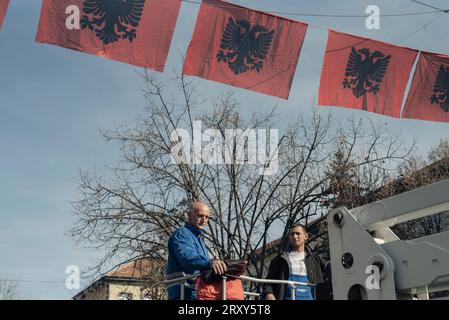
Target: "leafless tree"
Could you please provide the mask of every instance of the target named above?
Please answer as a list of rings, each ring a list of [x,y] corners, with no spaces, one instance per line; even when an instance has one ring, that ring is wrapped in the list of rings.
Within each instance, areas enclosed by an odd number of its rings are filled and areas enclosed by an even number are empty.
[[[313,115],[309,117],[299,116],[296,121],[285,125],[277,123],[279,116],[276,106],[265,114],[253,114],[245,119],[233,94],[226,94],[209,104],[200,98],[195,83],[181,76],[172,81],[164,82],[154,74],[145,72],[143,76],[145,83],[144,93],[147,103],[145,114],[132,126],[123,126],[104,132],[105,140],[117,142],[124,158],[109,170],[111,177],[105,178],[96,172],[82,172],[80,182],[80,199],[73,204],[78,221],[71,232],[75,240],[95,245],[107,252],[95,270],[100,272],[105,265],[118,257],[166,259],[167,241],[173,230],[184,223],[184,214],[190,201],[199,199],[208,203],[212,210],[213,220],[205,235],[211,255],[220,258],[250,259],[253,263],[252,274],[261,278],[265,270],[265,246],[272,240],[286,234],[285,226],[299,221],[308,222],[325,214],[329,203],[335,200],[341,190],[330,184],[336,178],[331,165],[338,153],[342,165],[358,173],[357,184],[363,194],[382,185],[384,177],[411,153],[413,145],[405,146],[396,134],[390,132],[386,126],[366,125],[352,118],[340,125],[335,124],[330,116]],[[201,120],[202,129],[217,129],[219,141],[226,141],[228,131],[241,129],[224,148],[224,153],[234,160],[232,164],[214,164],[173,162],[171,156],[174,146],[182,142],[194,146],[195,120]],[[280,128],[274,150],[265,150],[266,160],[262,165],[239,161],[239,148],[243,145],[248,152],[248,130]],[[191,135],[186,140],[173,133],[181,127]],[[274,174],[260,174],[277,161],[278,167]],[[186,148],[178,152],[181,159],[187,160],[190,154]],[[173,81],[179,89],[180,95],[173,95]],[[258,140],[266,137],[257,133]]]
[[[0,300],[16,300],[21,299],[20,293],[20,289],[18,281],[11,280],[5,279],[1,279],[0,282]]]

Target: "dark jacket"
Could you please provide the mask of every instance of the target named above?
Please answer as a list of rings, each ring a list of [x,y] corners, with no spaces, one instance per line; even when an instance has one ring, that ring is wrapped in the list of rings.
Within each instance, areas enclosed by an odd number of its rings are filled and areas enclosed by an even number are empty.
[[[324,283],[324,278],[323,274],[326,268],[326,263],[323,259],[311,252],[311,250],[306,246],[305,250],[306,254],[305,261],[309,282],[313,284]],[[274,258],[270,263],[268,274],[266,279],[288,280],[290,275],[290,265],[288,261],[288,252],[284,252]],[[287,286],[286,284],[264,284],[262,297],[265,298],[267,294],[272,293],[277,300],[284,300],[286,292]]]
[[[201,230],[190,224],[186,224],[186,225],[176,230],[170,238],[168,244],[168,261],[166,273],[168,275],[174,273],[183,272],[186,274],[194,274],[209,269],[211,265],[211,260],[208,255],[204,242],[201,236],[202,232]],[[180,285],[176,285],[169,288],[168,291],[169,300],[175,300],[180,298]],[[185,300],[195,299],[197,293],[193,290],[186,289],[185,294]]]

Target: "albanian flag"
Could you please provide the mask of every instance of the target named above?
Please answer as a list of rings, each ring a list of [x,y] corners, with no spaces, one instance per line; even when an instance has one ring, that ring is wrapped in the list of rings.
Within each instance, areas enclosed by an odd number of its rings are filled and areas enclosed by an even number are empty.
[[[321,77],[318,104],[324,106],[336,106],[345,107],[373,112],[399,118],[405,91],[412,67],[418,51],[330,30],[328,40]]]
[[[449,122],[449,56],[444,55],[421,52],[420,57],[406,103],[404,109],[402,117],[405,118]]]
[[[8,9],[9,0],[0,0],[0,29],[1,29],[3,22],[4,18],[6,15],[7,7]]]
[[[181,0],[43,0],[41,15],[36,41],[59,46],[99,56],[118,61],[152,69],[158,71],[163,71],[179,11]]]
[[[260,12],[218,0],[203,0],[192,39],[188,49],[183,69],[184,74],[191,75],[283,98],[288,98],[290,89],[307,28],[307,24],[302,23]]]

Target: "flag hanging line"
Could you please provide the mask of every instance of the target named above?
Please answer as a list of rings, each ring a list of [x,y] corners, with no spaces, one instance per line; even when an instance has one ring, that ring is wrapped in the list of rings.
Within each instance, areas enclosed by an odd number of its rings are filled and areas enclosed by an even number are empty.
[[[424,6],[435,9],[442,12],[447,13],[449,13],[449,9],[446,10],[439,8],[436,7],[420,1],[414,0],[409,0],[412,2],[417,3]]]
[[[437,20],[444,16],[444,15],[445,14],[440,12],[437,16],[433,18],[421,26],[413,32],[409,34],[397,43],[400,44],[401,44],[420,31],[436,21]]]
[[[294,13],[290,12],[272,11],[264,11],[265,13],[270,14],[278,14],[296,16],[324,17],[339,18],[366,18],[368,15],[353,15],[331,14],[305,13]],[[394,17],[411,16],[431,14],[441,12],[444,10],[433,8],[437,10],[432,11],[418,12],[407,13],[387,14],[382,14],[378,17]],[[190,3],[198,5],[201,5],[201,2],[197,1],[189,0],[180,0],[183,2]],[[229,4],[222,4],[221,7],[226,8]],[[449,10],[445,10],[448,11],[449,13]]]
[[[317,17],[336,18],[366,18],[368,15],[357,15],[335,14],[309,13],[281,12],[283,11],[265,11],[266,13],[273,14],[285,15],[294,16]],[[445,10],[419,2],[420,1],[409,0],[423,5],[436,10],[432,11],[414,12],[404,13],[380,14],[379,17],[405,17],[412,16],[425,15],[432,14],[440,12],[445,13],[449,13],[449,9]],[[3,19],[6,14],[6,10],[8,6],[9,0],[0,0],[0,28],[1,30]],[[181,0],[183,2],[199,5],[202,3],[198,1],[188,0]],[[324,28],[317,25],[309,25],[310,27],[319,29]]]

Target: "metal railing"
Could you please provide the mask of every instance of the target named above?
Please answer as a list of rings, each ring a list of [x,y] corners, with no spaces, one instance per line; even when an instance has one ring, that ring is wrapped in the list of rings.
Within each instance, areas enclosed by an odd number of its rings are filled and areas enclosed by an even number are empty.
[[[239,279],[250,282],[266,284],[284,284],[292,286],[292,295],[291,299],[295,301],[296,295],[296,286],[301,286],[316,287],[316,284],[286,280],[263,279],[246,276],[242,275],[238,277],[224,274],[221,278],[222,278],[222,300],[226,300],[226,282],[228,277],[230,278]],[[180,285],[180,300],[184,300],[185,296],[185,288],[194,288],[194,285],[188,284],[186,280],[192,280],[198,278],[202,274],[197,274],[187,275],[182,272],[168,275],[164,283],[167,288],[171,287],[175,285]],[[253,296],[258,297],[262,294],[253,292],[244,292],[244,296]]]

